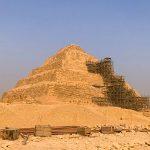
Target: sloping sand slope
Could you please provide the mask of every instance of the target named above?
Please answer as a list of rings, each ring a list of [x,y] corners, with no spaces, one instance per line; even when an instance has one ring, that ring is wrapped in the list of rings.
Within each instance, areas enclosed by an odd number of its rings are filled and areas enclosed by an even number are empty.
[[[82,105],[68,104],[46,105],[23,104],[12,104],[0,103],[0,127],[2,128],[7,126],[12,127],[33,127],[37,124],[41,124],[60,125],[83,125],[92,126],[104,124],[113,124],[115,125],[124,124],[132,126],[137,125],[146,125],[150,124],[150,120],[149,118],[144,116],[141,112],[137,112],[132,110],[123,109],[115,107],[100,107],[93,105]]]

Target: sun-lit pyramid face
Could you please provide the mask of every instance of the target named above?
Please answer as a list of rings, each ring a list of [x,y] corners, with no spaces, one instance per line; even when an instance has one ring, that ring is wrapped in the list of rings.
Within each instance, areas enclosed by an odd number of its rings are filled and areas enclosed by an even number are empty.
[[[98,60],[94,57],[88,54],[82,49],[78,46],[74,45],[68,45],[58,51],[55,55],[51,57],[41,66],[33,70],[25,79],[18,81],[15,88],[9,91],[3,95],[3,101],[10,102],[25,102],[29,103],[31,102],[46,103],[50,103],[54,100],[63,101],[74,101],[87,102],[91,102],[91,98],[95,96],[103,96],[102,90],[94,87],[94,84],[98,86],[103,85],[103,80],[101,76],[97,74],[89,73],[87,66],[87,61],[97,62]]]
[[[59,50],[54,56],[53,56],[46,60],[43,65],[35,69],[24,79],[18,81],[15,88],[5,93],[2,98],[3,102],[15,103],[13,102],[26,103],[32,103],[49,104],[61,102],[86,103],[92,103],[93,98],[106,98],[104,84],[104,80],[102,75],[98,73],[94,73],[89,70],[87,62],[99,63],[97,59],[91,55],[87,54],[83,49],[76,45],[69,45]],[[126,83],[126,87],[131,89]]]

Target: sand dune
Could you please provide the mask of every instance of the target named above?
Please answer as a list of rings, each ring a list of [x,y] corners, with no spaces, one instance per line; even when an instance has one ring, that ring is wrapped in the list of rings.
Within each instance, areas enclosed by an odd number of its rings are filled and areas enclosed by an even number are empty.
[[[146,125],[150,124],[150,119],[147,117],[143,116],[142,112],[138,112],[131,110],[123,109],[116,107],[101,107],[94,105],[88,105],[66,104],[45,105],[25,104],[11,104],[1,103],[0,106],[0,128],[8,126],[13,127],[33,127],[37,124],[41,124],[60,125],[83,125],[92,126],[104,124],[113,124],[115,125],[124,124],[132,126],[133,125]]]

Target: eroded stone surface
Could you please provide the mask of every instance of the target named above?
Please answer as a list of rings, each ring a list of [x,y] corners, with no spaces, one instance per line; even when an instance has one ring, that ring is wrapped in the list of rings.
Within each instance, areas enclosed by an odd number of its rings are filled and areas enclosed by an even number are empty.
[[[78,46],[74,45],[68,45],[58,51],[55,55],[51,57],[41,66],[33,70],[26,78],[21,80],[17,83],[15,88],[3,94],[2,99],[3,102],[13,103],[17,102],[22,103],[31,103],[46,104],[50,104],[56,102],[63,102],[84,103],[91,103],[93,98],[98,97],[106,98],[106,95],[104,95],[104,82],[103,78],[100,74],[92,73],[89,70],[87,66],[87,62],[99,62],[96,58],[88,54]]]

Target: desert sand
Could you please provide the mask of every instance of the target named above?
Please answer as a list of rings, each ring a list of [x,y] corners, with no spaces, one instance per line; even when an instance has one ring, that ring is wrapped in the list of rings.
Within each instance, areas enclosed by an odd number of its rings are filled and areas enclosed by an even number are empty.
[[[76,125],[93,127],[97,126],[106,125],[113,125],[117,126],[122,125],[128,128],[132,128],[137,127],[142,128],[149,127],[150,123],[150,118],[143,116],[143,112],[138,112],[131,110],[126,109],[122,109],[118,107],[100,107],[96,105],[92,104],[88,105],[78,104],[64,104],[66,103],[48,105],[34,104],[14,104],[0,103],[0,128],[9,127],[21,128],[24,127],[33,127],[37,124],[43,125],[48,124],[56,126],[69,125]],[[4,140],[0,139],[0,150],[104,150],[102,149],[109,150],[150,150],[150,132],[133,132],[125,132],[107,135],[99,133],[93,133],[90,137],[85,137],[78,135],[52,135],[52,137],[39,137],[29,136],[29,140],[28,140],[26,145],[22,145],[24,140],[20,137],[17,141],[12,141]]]
[[[118,107],[100,107],[96,105],[92,104],[88,105],[70,104],[63,104],[65,103],[59,104],[50,105],[24,104],[12,104],[0,103],[0,127],[2,128],[7,126],[20,128],[23,127],[33,127],[38,124],[43,124],[58,125],[62,126],[63,125],[74,125],[89,126],[93,126],[105,124],[116,125],[125,124],[128,126],[145,125],[149,125],[150,123],[150,118],[148,117],[143,116],[143,114],[144,113],[126,109],[122,109]]]
[[[20,140],[14,141],[0,140],[0,150],[149,150],[150,148],[150,134],[148,133],[139,133],[134,132],[128,133],[124,132],[124,133],[115,134],[111,135],[106,135],[99,133],[92,134],[90,137],[85,137],[77,135],[60,135],[49,137],[44,138],[31,136],[29,138],[26,145],[21,144],[25,141],[21,138],[18,139]]]

